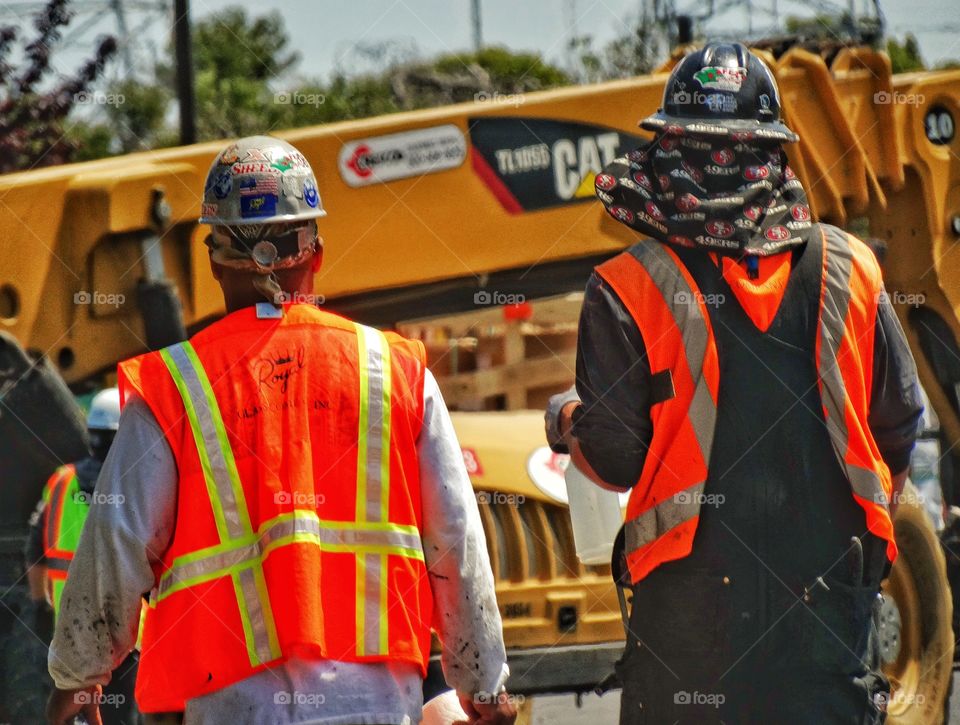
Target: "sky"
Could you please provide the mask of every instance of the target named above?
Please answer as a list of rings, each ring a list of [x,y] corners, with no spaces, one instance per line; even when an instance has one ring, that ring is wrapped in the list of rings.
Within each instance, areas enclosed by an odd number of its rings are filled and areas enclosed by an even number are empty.
[[[303,57],[295,73],[302,78],[326,78],[336,70],[363,70],[364,60],[357,46],[389,43],[424,56],[472,48],[470,0],[190,0],[192,15],[196,19],[231,5],[242,5],[253,15],[275,10],[282,15],[294,49]],[[482,0],[482,31],[484,43],[540,52],[548,61],[565,66],[564,47],[571,34],[593,36],[597,47],[627,30],[631,19],[638,16],[641,0]],[[931,65],[949,58],[960,58],[960,0],[880,0],[888,23],[888,34],[902,38],[907,31],[916,34],[925,60]],[[75,0],[73,4],[79,12],[72,27],[89,26],[69,38],[70,46],[56,56],[55,69],[71,72],[89,52],[97,32],[116,32],[116,22],[105,1]],[[143,9],[160,2],[145,0],[124,0],[129,26],[137,31],[135,57],[144,68],[165,47],[170,31],[167,15]],[[772,7],[778,7],[780,17],[812,14],[798,0],[753,0],[755,30],[760,31],[772,27]],[[746,10],[736,7],[715,19],[709,29],[727,33],[747,30]],[[25,22],[25,11],[41,3],[0,0],[0,22]],[[678,8],[700,11],[708,4],[704,1],[674,0]],[[869,0],[833,0],[841,8],[853,2],[860,11]]]

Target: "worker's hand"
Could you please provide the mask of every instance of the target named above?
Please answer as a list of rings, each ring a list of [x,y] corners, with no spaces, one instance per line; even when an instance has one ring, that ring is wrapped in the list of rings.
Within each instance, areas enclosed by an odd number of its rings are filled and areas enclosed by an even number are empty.
[[[568,390],[551,397],[545,410],[545,432],[548,444],[556,453],[568,453],[568,442],[566,438],[570,428],[570,416],[573,410],[579,403],[579,398],[574,385]]]
[[[475,724],[492,725],[513,725],[517,717],[517,711],[509,695],[504,691],[496,695],[488,693],[481,693],[472,697],[459,695],[461,706],[470,719],[457,721],[452,725],[471,725]]]
[[[99,684],[93,687],[75,690],[68,690],[54,689],[49,698],[46,711],[47,720],[49,725],[72,725],[76,716],[82,714],[89,725],[102,725],[102,721],[99,711],[99,703],[102,697],[102,688]]]

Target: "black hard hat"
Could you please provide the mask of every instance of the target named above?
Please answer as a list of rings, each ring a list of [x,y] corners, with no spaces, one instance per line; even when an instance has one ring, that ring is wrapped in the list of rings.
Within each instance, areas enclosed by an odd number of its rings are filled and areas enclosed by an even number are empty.
[[[673,70],[666,84],[661,109],[639,123],[645,129],[680,135],[719,136],[782,142],[795,142],[800,138],[780,121],[780,100],[775,78],[765,63],[740,43],[713,42],[685,56]]]

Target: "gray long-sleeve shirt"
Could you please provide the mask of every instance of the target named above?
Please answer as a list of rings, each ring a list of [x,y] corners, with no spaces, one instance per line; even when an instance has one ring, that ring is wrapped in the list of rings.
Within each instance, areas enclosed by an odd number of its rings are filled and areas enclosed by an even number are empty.
[[[71,566],[61,603],[61,611],[49,657],[49,670],[58,688],[69,689],[108,683],[111,672],[134,646],[142,595],[154,586],[153,564],[157,563],[171,542],[176,517],[177,471],[174,457],[158,423],[143,400],[134,396],[124,407],[119,430],[97,484],[97,493]],[[453,427],[435,379],[427,370],[424,388],[424,421],[418,441],[423,519],[423,548],[434,599],[434,626],[443,643],[442,664],[447,683],[463,695],[497,691],[508,675],[500,619],[483,531],[475,498]],[[301,723],[339,725],[346,723],[417,723],[422,711],[422,685],[419,670],[413,665],[290,659],[279,666],[187,703],[186,723]],[[184,643],[184,657],[189,657],[190,648],[203,643]]]

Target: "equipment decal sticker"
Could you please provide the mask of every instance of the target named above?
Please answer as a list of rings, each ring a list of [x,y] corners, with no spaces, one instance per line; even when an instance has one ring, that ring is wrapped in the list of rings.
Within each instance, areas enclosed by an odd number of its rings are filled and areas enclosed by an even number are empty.
[[[350,141],[342,146],[338,159],[338,163],[341,176],[348,185],[355,188],[433,173],[456,168],[462,165],[466,157],[467,145],[464,135],[456,125],[448,124],[405,132]]]

